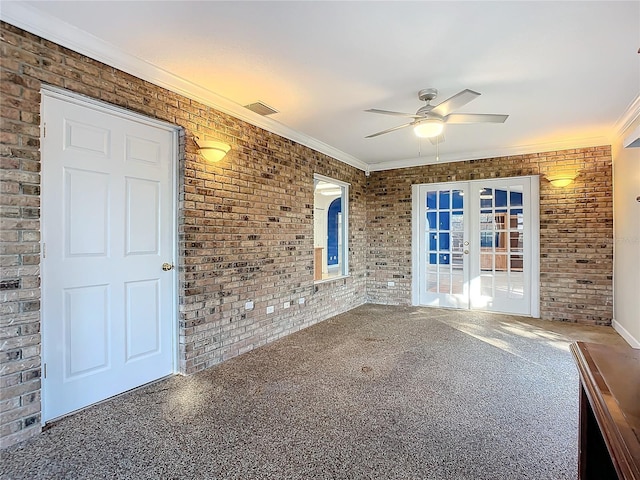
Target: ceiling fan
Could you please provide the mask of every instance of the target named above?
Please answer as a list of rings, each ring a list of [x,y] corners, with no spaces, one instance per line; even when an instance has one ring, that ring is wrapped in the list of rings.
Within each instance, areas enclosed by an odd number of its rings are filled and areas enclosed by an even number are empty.
[[[428,88],[419,91],[418,98],[427,103],[417,110],[415,114],[376,109],[364,110],[368,112],[389,115],[413,118],[411,122],[384,130],[364,137],[371,138],[407,127],[412,126],[417,137],[428,138],[434,143],[444,141],[442,133],[445,124],[495,123],[504,123],[509,115],[497,114],[483,114],[453,113],[451,112],[465,105],[480,95],[480,93],[466,89],[436,105],[429,104],[437,95],[438,91],[434,88]]]

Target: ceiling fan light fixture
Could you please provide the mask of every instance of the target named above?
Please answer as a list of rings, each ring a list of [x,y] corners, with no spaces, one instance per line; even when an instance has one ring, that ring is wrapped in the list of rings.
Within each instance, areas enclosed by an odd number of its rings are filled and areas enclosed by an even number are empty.
[[[415,135],[421,138],[431,138],[439,136],[443,132],[444,123],[441,119],[433,118],[429,118],[417,121],[414,125],[414,131]]]

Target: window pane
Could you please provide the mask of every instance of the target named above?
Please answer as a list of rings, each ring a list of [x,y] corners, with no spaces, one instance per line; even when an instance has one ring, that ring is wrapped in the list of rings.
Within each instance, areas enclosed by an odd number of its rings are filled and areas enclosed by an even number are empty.
[[[436,293],[437,291],[437,274],[435,273],[428,273],[427,276],[427,291],[432,293]]]
[[[522,272],[523,270],[523,256],[521,255],[512,255],[510,258],[510,268],[512,272]]]
[[[437,250],[437,234],[435,233],[430,233],[429,236],[429,250],[433,251]]]
[[[463,219],[463,212],[459,211],[460,212],[452,212],[451,221],[451,230],[456,231],[463,232],[464,228]]]
[[[484,271],[492,271],[493,269],[493,254],[487,253],[481,253],[480,257],[481,261],[481,270]]]
[[[455,190],[453,191],[452,202],[452,207],[455,209],[462,209],[464,204],[463,199],[464,201],[463,192],[460,190]]]
[[[505,190],[497,189],[494,191],[495,205],[497,207],[506,207],[507,205],[507,193]]]
[[[335,183],[323,177],[314,177],[314,281],[323,280],[348,274],[348,258],[347,231],[348,221],[347,217],[348,187],[340,182]]]
[[[523,253],[523,233],[520,231],[511,231],[509,235],[510,235],[510,252],[515,253]]]
[[[516,299],[520,299],[524,298],[524,278],[523,273],[512,273],[510,276],[510,281],[509,298]]]
[[[448,233],[440,233],[439,236],[439,247],[441,251],[448,251],[450,248],[450,237]]]
[[[508,298],[509,294],[509,276],[502,272],[496,272],[494,276],[494,294],[496,298]],[[496,264],[498,263],[496,260]]]
[[[451,235],[451,250],[457,252],[462,252],[464,247],[464,240],[463,233],[461,232],[453,232]]]
[[[493,205],[493,190],[488,188],[483,188],[480,192],[480,200],[481,208],[491,208]]]
[[[487,275],[481,275],[481,296],[493,297],[493,277],[492,273]]]
[[[510,191],[510,204],[512,207],[515,206],[521,206],[523,205],[522,194],[521,192]]]
[[[428,229],[431,230],[436,230],[437,226],[436,217],[437,213],[434,211],[432,212],[427,212],[426,217],[427,215],[427,219]]]
[[[483,231],[481,232],[480,233],[480,239],[481,247],[484,248],[492,248],[494,245],[494,233],[491,231]]]
[[[450,228],[450,213],[448,212],[441,212],[443,211],[439,212],[439,229],[442,230],[449,230]]]
[[[451,207],[450,202],[450,192],[448,191],[441,191],[439,197],[439,209],[448,209]]]
[[[445,294],[450,293],[450,277],[449,275],[443,276],[441,274],[439,281],[439,286],[438,291],[439,293],[443,293]]]
[[[436,201],[436,196],[437,192],[433,191],[428,191],[426,197],[427,209],[431,210],[435,210],[437,208]]]

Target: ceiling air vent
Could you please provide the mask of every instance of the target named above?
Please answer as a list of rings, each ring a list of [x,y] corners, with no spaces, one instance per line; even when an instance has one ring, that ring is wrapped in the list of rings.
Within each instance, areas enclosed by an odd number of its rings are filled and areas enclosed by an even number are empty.
[[[260,115],[266,116],[279,112],[261,101],[258,101],[244,106],[246,108]]]

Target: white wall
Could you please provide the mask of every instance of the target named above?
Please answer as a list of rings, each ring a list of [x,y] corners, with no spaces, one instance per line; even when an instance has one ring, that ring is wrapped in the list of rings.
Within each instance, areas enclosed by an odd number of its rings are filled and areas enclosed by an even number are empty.
[[[632,148],[623,148],[623,141],[640,127],[640,116],[612,143],[614,202],[614,316],[613,327],[635,348],[640,348],[640,203],[637,199],[640,195],[640,147]]]

